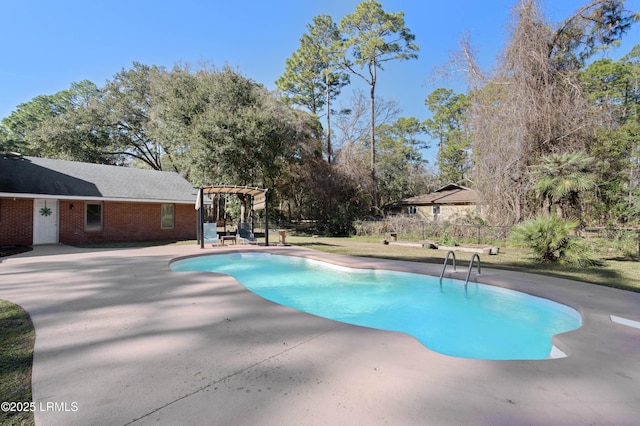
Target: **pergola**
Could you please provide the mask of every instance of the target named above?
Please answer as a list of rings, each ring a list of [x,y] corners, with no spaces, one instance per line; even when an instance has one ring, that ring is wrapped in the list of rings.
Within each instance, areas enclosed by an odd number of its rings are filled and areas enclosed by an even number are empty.
[[[204,238],[202,238],[204,231],[204,196],[206,195],[210,197],[217,194],[242,194],[251,196],[251,210],[254,211],[265,209],[265,246],[269,245],[268,205],[268,189],[264,189],[244,186],[220,185],[222,186],[213,186],[200,188],[198,192],[198,196],[195,209],[199,211],[198,218],[198,236],[201,248],[204,248]]]

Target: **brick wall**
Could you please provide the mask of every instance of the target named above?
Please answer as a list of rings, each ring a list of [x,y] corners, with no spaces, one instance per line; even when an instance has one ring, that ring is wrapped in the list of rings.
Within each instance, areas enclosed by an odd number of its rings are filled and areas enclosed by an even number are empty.
[[[27,199],[0,198],[0,245],[31,245],[33,241],[33,199]]]
[[[174,229],[161,229],[161,203],[141,203],[103,202],[103,229],[99,231],[85,231],[84,226],[85,203],[81,201],[62,201],[60,203],[60,231],[59,242],[66,244],[77,244],[95,242],[140,241],[178,239],[196,239],[196,211],[192,205],[174,204]]]
[[[95,242],[103,242],[196,239],[196,212],[193,205],[174,204],[174,229],[161,229],[161,203],[137,203],[103,202],[103,229],[99,231],[85,231],[85,201],[59,200],[59,242],[65,244],[79,244]],[[0,245],[33,245],[33,199],[0,198]]]
[[[59,200],[59,242],[65,244],[76,244],[85,242],[84,231],[84,202],[79,201]]]

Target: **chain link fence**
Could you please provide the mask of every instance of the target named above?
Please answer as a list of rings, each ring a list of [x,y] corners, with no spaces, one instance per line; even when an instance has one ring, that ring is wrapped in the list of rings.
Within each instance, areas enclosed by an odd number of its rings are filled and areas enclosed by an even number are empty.
[[[620,253],[626,256],[640,256],[640,229],[634,228],[621,228],[587,227],[580,231],[580,235],[584,238],[590,241],[595,241],[606,242],[603,244],[598,244],[595,248],[598,252]]]
[[[451,243],[486,244],[505,245],[513,228],[512,226],[489,225],[484,223],[452,222],[438,222],[422,220],[407,216],[393,216],[378,220],[355,221],[354,226],[355,234],[361,236],[371,236],[387,238],[393,233],[398,240],[421,241],[426,240]],[[640,229],[634,228],[600,228],[590,227],[580,229],[577,234],[591,243],[594,250],[602,254],[619,254],[632,257],[640,256]],[[305,234],[322,233],[319,224],[315,221],[304,221],[296,223],[277,223],[271,229],[284,228],[296,233]]]
[[[404,216],[394,216],[378,221],[360,221],[355,224],[356,235],[383,236],[393,233],[400,239],[411,240],[442,240],[464,242],[480,244],[486,244],[506,241],[513,227],[507,226],[496,226],[480,224],[426,221]]]

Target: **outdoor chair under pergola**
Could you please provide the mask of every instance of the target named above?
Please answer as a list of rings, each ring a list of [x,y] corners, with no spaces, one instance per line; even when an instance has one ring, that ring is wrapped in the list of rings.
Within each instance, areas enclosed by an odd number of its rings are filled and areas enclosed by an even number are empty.
[[[205,241],[202,237],[204,233],[205,216],[204,199],[205,195],[211,198],[216,195],[225,194],[241,194],[251,196],[250,211],[250,228],[253,233],[254,222],[254,211],[265,209],[265,246],[269,245],[268,203],[268,196],[269,190],[259,188],[243,186],[222,185],[220,186],[212,186],[200,188],[198,192],[198,197],[196,203],[196,210],[198,210],[198,227],[197,231],[198,238],[201,248],[204,248]]]

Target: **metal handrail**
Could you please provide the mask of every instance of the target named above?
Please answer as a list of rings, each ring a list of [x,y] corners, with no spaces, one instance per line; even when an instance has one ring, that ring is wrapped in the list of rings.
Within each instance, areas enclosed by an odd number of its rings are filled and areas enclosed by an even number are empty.
[[[440,287],[442,291],[442,280],[447,264],[450,255],[454,256],[453,257],[452,261],[453,267],[453,271],[456,272],[456,259],[455,254],[453,251],[449,250],[446,255],[445,258],[440,276]]]
[[[474,253],[471,258],[465,281],[465,292],[467,291],[467,287],[473,265],[474,258],[475,259],[477,259],[477,269],[478,271],[477,276],[481,276],[481,264],[479,255],[476,253]]]

